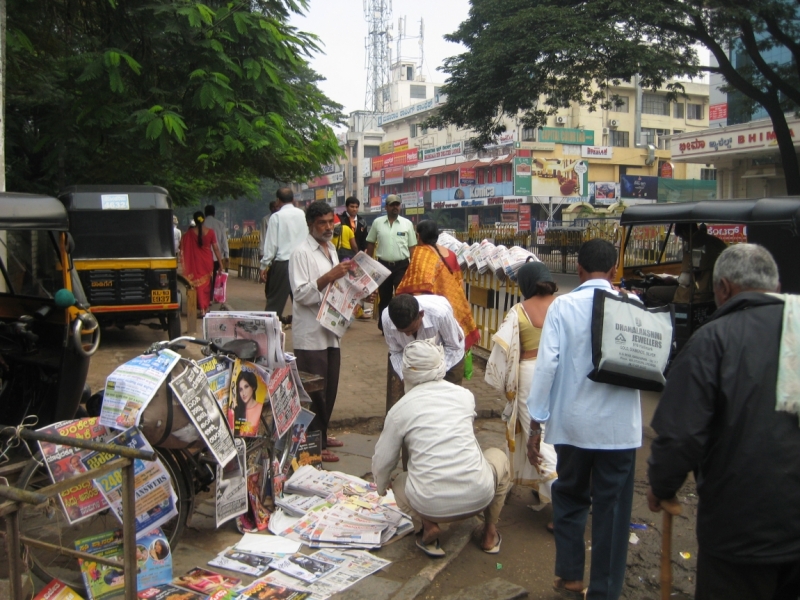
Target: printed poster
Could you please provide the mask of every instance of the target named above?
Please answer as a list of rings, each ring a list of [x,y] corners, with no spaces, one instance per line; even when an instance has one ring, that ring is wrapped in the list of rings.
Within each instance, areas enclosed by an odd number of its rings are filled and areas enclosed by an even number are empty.
[[[237,359],[234,364],[231,377],[230,400],[228,419],[232,425],[234,435],[240,437],[253,437],[257,436],[261,422],[261,416],[264,405],[269,399],[267,381],[268,377],[265,371],[254,363]]]
[[[229,427],[217,401],[210,389],[203,369],[194,363],[190,363],[185,370],[171,381],[169,385],[178,400],[184,408],[219,464],[225,465],[236,456],[233,440]]]
[[[90,480],[62,492],[59,497],[64,513],[70,524],[76,523],[109,507],[98,486]],[[94,452],[90,450],[75,448],[47,442],[38,442],[52,481],[56,483],[87,471],[81,459]],[[75,439],[91,439],[105,443],[114,435],[104,426],[99,424],[97,417],[82,419],[63,421],[38,430],[39,432],[55,434]]]
[[[245,513],[247,509],[246,447],[244,439],[236,437],[234,441],[237,454],[237,458],[228,462],[226,466],[217,465],[216,503],[215,501],[216,524],[217,528],[230,519]]]
[[[117,429],[124,429],[139,425],[142,413],[181,356],[172,350],[164,350],[156,354],[139,356],[118,367],[107,378],[100,418],[100,424]]]
[[[301,410],[299,395],[290,367],[283,367],[274,370],[270,378],[268,386],[277,437],[283,437],[295,421]]]

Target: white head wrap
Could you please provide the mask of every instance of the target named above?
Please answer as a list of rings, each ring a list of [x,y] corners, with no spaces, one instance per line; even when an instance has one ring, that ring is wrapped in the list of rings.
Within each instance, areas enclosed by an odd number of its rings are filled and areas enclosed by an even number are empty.
[[[446,371],[444,350],[442,346],[435,343],[434,339],[427,340],[417,340],[410,343],[404,348],[402,368],[405,392],[410,391],[413,387],[426,382],[440,380],[444,378]]]

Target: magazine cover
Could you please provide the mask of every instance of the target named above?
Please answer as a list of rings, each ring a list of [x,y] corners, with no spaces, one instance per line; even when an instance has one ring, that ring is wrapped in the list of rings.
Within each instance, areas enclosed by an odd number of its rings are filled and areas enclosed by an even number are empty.
[[[231,373],[233,366],[233,361],[221,355],[219,356],[209,356],[197,362],[198,366],[203,370],[208,380],[209,387],[214,395],[223,413],[227,415],[230,395],[230,385]]]
[[[299,466],[309,465],[318,468],[322,466],[321,452],[322,452],[321,431],[306,432],[305,441],[298,444],[295,456]]]
[[[237,359],[234,364],[231,378],[230,397],[230,403],[228,411],[228,420],[233,426],[234,435],[241,437],[253,437],[257,436],[261,422],[261,414],[265,404],[269,399],[266,373],[258,366],[247,361],[242,361]]]
[[[172,557],[168,542],[162,531],[157,528],[141,538],[137,539],[137,565],[139,569],[136,582],[140,590],[172,581]],[[117,596],[124,588],[124,572],[121,565],[117,568],[87,560],[78,560],[85,588],[93,600],[100,600]],[[115,558],[122,563],[123,552],[122,529],[110,531],[74,541],[76,550],[107,558]]]
[[[74,590],[58,579],[54,579],[39,592],[32,600],[82,600],[81,596],[77,594]]]
[[[201,594],[188,591],[170,584],[163,584],[145,589],[138,592],[138,598],[144,600],[207,600],[208,596]]]
[[[70,525],[106,509],[108,505],[98,486],[92,481],[74,486],[60,494],[59,498],[65,515]],[[46,442],[38,442],[41,451],[52,481],[56,483],[87,471],[81,459],[93,451]],[[99,423],[98,417],[63,421],[38,430],[40,432],[59,435],[77,439],[91,439],[105,443],[115,434]]]
[[[208,595],[216,592],[221,589],[228,590],[237,586],[241,583],[241,579],[227,576],[202,568],[194,568],[182,576],[175,578],[172,583],[177,586]]]
[[[288,587],[264,581],[256,581],[246,588],[238,592],[238,598],[241,600],[303,600],[310,597],[311,593],[307,592],[296,591]]]
[[[337,565],[301,554],[294,554],[273,562],[270,566],[274,569],[306,582],[311,583],[336,569]]]
[[[210,565],[256,577],[263,575],[269,570],[269,566],[273,559],[270,557],[237,550],[234,546],[226,550],[207,563]]]

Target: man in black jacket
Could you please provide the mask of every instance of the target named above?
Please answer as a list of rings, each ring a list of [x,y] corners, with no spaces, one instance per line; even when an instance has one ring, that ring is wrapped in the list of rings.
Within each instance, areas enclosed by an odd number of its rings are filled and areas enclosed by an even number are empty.
[[[652,424],[658,435],[650,455],[648,502],[652,511],[660,511],[659,500],[673,498],[689,472],[695,470],[699,500],[697,532],[699,546],[696,593],[696,600],[796,600],[800,594],[800,429],[797,415],[776,410],[776,394],[784,301],[767,293],[779,290],[777,266],[769,253],[761,246],[742,244],[727,248],[719,257],[713,272],[714,295],[718,308],[710,321],[697,331],[675,361]]]
[[[358,217],[358,213],[360,205],[360,201],[355,196],[349,196],[345,202],[346,212],[341,214],[338,218],[343,225],[350,226],[354,233],[357,245],[359,250],[366,250],[367,246],[367,228],[364,219]]]

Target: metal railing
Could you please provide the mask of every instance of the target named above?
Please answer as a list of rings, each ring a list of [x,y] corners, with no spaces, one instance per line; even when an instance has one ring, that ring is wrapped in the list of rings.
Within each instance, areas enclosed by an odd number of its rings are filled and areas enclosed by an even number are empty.
[[[117,445],[66,437],[55,434],[49,434],[21,428],[8,428],[3,434],[17,436],[26,440],[44,441],[61,445],[92,450],[120,456],[100,467],[53,484],[34,492],[0,484],[0,498],[5,499],[0,505],[0,515],[5,523],[5,539],[9,562],[10,600],[23,600],[23,568],[21,556],[22,545],[57,551],[68,556],[116,567],[122,566],[125,577],[124,600],[136,600],[138,591],[137,578],[135,507],[135,479],[133,465],[133,459],[153,461],[156,454],[151,450],[139,450]],[[50,498],[76,485],[90,481],[118,469],[122,470],[123,542],[123,565],[114,560],[45,542],[20,535],[19,524],[19,512],[23,504],[40,505],[48,503]]]
[[[261,249],[261,241],[259,231],[237,238],[229,239],[230,259],[229,269],[238,271],[239,277],[249,279],[253,281],[258,281],[259,277]]]

